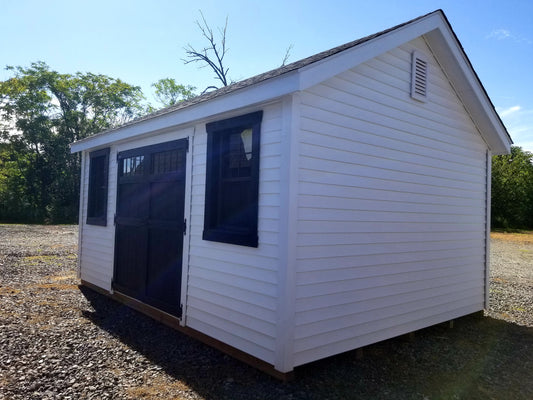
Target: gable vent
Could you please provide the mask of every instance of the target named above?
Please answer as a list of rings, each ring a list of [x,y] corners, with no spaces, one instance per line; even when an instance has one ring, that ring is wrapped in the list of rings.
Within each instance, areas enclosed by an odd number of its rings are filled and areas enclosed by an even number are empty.
[[[428,101],[427,100],[427,91],[428,69],[428,62],[426,57],[421,53],[415,50],[412,54],[411,89],[411,97],[416,100],[424,102]]]

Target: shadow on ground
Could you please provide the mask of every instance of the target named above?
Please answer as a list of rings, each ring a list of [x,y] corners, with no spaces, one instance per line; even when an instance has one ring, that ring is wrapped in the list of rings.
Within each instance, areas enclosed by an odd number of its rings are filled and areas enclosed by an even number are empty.
[[[404,336],[365,347],[363,359],[356,357],[355,350],[297,368],[294,382],[282,383],[224,354],[157,322],[86,287],[80,287],[81,291],[95,311],[84,311],[83,316],[154,363],[172,378],[181,381],[205,399],[444,399],[533,399],[533,329],[493,318],[468,316],[455,321],[453,329],[445,323],[419,331],[413,336]]]

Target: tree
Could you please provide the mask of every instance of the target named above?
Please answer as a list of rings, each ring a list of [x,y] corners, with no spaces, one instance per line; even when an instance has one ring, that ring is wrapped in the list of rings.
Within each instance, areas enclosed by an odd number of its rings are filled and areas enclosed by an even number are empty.
[[[200,68],[205,67],[209,67],[215,74],[215,79],[221,82],[223,86],[227,86],[232,83],[228,74],[229,68],[224,65],[224,57],[226,56],[228,49],[226,46],[226,37],[228,22],[228,17],[226,17],[225,23],[223,28],[218,27],[219,37],[218,42],[215,38],[213,31],[207,22],[201,10],[200,12],[201,18],[201,22],[197,20],[195,22],[200,31],[203,38],[207,40],[207,45],[200,50],[198,50],[188,43],[184,49],[186,54],[186,58],[182,60],[185,64],[194,63],[198,63],[202,64]],[[293,45],[291,44],[286,50],[280,67],[285,66],[290,56]],[[219,89],[214,85],[210,85],[203,90],[202,94],[211,89]]]
[[[212,30],[206,21],[202,12],[200,11],[202,22],[195,21],[202,35],[208,42],[207,46],[200,50],[195,49],[190,43],[184,49],[186,53],[186,58],[182,61],[186,64],[199,62],[210,67],[215,74],[215,79],[220,81],[224,87],[232,82],[228,76],[229,68],[224,66],[224,58],[228,50],[226,46],[226,34],[228,21],[227,17],[223,28],[218,28],[220,36],[219,43],[215,38]],[[210,89],[217,89],[217,86],[211,85],[206,88],[202,93],[204,93]]]
[[[521,149],[523,148],[516,146],[512,146],[510,155],[494,156],[492,160],[492,200],[491,205],[492,223],[493,227],[502,228],[533,228],[533,153]]]
[[[155,97],[160,104],[164,107],[168,107],[196,96],[194,92],[195,86],[178,84],[173,78],[164,78],[151,85],[155,88]]]
[[[0,166],[0,220],[28,222],[76,222],[78,209],[79,178],[80,162],[79,155],[70,155],[69,144],[104,130],[121,124],[141,114],[143,97],[140,88],[106,76],[88,73],[62,74],[52,70],[44,62],[37,62],[28,67],[6,67],[13,72],[13,77],[0,83],[0,127],[2,146],[0,150],[2,155]]]

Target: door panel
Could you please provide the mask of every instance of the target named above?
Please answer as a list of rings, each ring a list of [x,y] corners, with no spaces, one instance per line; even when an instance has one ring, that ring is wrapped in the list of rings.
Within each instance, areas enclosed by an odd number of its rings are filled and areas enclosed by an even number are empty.
[[[113,287],[117,290],[174,315],[179,316],[180,307],[183,241],[186,152],[188,148],[188,138],[176,141],[126,151],[119,154],[117,198],[115,267]]]
[[[169,313],[174,314],[179,311],[179,302],[173,300],[179,299],[181,283],[181,264],[182,246],[176,246],[176,237],[182,236],[182,233],[175,229],[170,229],[150,228],[149,247],[149,263],[150,267],[147,272],[146,295],[149,303]]]
[[[132,297],[137,298],[142,294],[144,285],[143,278],[147,257],[147,249],[143,242],[147,234],[147,230],[146,226],[135,226],[127,221],[120,224],[117,223],[116,232],[116,247],[117,251],[116,264],[121,268],[115,268],[114,288]]]

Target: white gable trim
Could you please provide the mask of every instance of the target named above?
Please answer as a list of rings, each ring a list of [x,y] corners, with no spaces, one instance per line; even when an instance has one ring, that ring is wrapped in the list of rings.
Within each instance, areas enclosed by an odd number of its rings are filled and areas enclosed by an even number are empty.
[[[508,136],[505,128],[480,82],[455,37],[446,24],[444,29],[433,30],[427,33],[425,37],[428,44],[435,56],[470,115],[493,154],[495,155],[509,153],[512,142]]]

